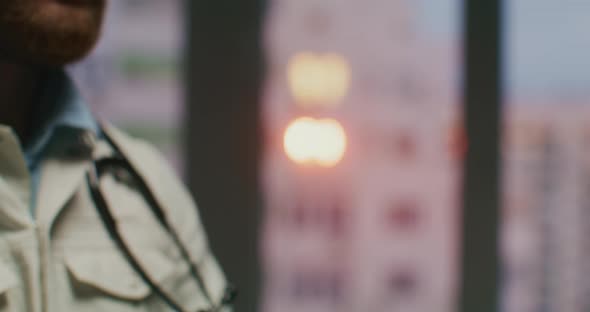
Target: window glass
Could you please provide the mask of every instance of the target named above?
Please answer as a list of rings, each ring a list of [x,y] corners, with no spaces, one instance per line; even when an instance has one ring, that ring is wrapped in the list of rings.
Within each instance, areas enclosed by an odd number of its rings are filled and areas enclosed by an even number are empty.
[[[262,179],[264,192],[265,212],[262,235],[264,280],[262,310],[267,312],[342,311],[428,311],[453,312],[456,304],[459,194],[463,151],[460,98],[461,4],[458,0],[297,0],[273,0],[270,5],[266,26],[265,40],[268,69],[263,108],[264,128],[266,132]]]
[[[590,284],[587,277],[590,272],[588,236],[590,232],[588,190],[590,174],[589,150],[590,120],[590,60],[590,38],[587,34],[590,24],[587,14],[590,10],[590,3],[582,0],[505,0],[505,89],[504,196],[503,255],[504,259],[503,296],[504,311],[562,311],[581,312],[590,310]]]
[[[109,121],[133,135],[146,139],[157,146],[179,170],[181,165],[180,129],[181,93],[181,84],[178,68],[182,37],[181,0],[160,1],[156,0],[126,1],[109,1],[104,31],[100,42],[90,57],[70,69],[82,92],[92,109],[98,117]]]

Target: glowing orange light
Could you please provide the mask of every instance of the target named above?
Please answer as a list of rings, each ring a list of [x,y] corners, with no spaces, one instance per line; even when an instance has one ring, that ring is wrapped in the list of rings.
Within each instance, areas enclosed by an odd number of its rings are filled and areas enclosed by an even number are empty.
[[[330,107],[338,105],[340,101],[347,93],[350,85],[351,77],[351,73],[350,66],[347,60],[341,56],[336,54],[315,54],[303,52],[295,55],[291,58],[288,67],[288,79],[291,92],[298,104],[305,107],[318,106],[325,106]]]
[[[339,122],[333,119],[315,119],[307,117],[303,117],[297,119],[290,123],[285,132],[284,139],[284,148],[287,155],[295,163],[307,165],[316,165],[324,167],[332,167],[338,164],[344,156],[347,144],[347,140],[345,132]]]

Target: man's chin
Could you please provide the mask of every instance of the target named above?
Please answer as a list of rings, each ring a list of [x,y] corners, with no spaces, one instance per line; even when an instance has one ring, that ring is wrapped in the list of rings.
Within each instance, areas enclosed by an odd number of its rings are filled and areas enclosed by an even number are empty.
[[[36,0],[0,0],[5,3],[0,5],[0,35],[0,57],[17,62],[49,66],[61,66],[75,62],[81,59],[91,51],[99,38],[104,9],[103,1],[92,0],[93,5],[77,6],[58,3],[41,3]]]
[[[46,67],[62,67],[74,63],[81,60],[91,52],[92,46],[85,49],[79,48],[75,50],[70,47],[66,50],[57,50],[45,49],[28,46],[24,47],[15,46],[11,47],[0,47],[0,61],[5,62],[27,65],[41,66]]]

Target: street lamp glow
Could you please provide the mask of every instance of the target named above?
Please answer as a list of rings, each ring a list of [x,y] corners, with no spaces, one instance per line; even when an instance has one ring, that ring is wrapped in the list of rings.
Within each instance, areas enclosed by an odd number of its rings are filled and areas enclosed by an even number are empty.
[[[333,107],[341,103],[342,98],[344,98],[349,90],[351,78],[351,70],[348,61],[343,57],[337,54],[332,53],[326,54],[315,54],[308,52],[301,52],[293,56],[289,62],[288,67],[288,79],[290,90],[298,105],[305,107],[321,106],[326,107]]]
[[[284,148],[287,155],[291,160],[298,164],[305,165],[315,165],[323,167],[332,167],[338,164],[342,159],[346,150],[347,144],[347,139],[345,131],[339,122],[333,119],[315,119],[308,117],[301,117],[290,123],[285,132],[284,139]]]

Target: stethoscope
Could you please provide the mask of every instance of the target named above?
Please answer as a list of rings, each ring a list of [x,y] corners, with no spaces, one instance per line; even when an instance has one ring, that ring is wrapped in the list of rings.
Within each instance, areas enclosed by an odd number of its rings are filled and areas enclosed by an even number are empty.
[[[189,253],[176,232],[169,222],[165,212],[145,181],[121,151],[121,150],[105,131],[100,132],[114,150],[115,155],[101,158],[93,161],[93,165],[87,173],[86,177],[91,196],[106,229],[133,269],[150,288],[158,296],[174,311],[181,312],[217,312],[227,306],[231,305],[236,296],[236,290],[231,286],[226,287],[224,295],[220,302],[214,302],[197,267],[190,259]],[[189,311],[185,309],[167,293],[155,282],[133,254],[120,233],[120,228],[106,200],[99,183],[102,176],[109,172],[117,172],[121,169],[128,173],[133,180],[134,185],[147,203],[153,214],[162,226],[173,239],[174,243],[178,246],[184,261],[188,262],[190,273],[198,284],[210,306],[207,310]]]

